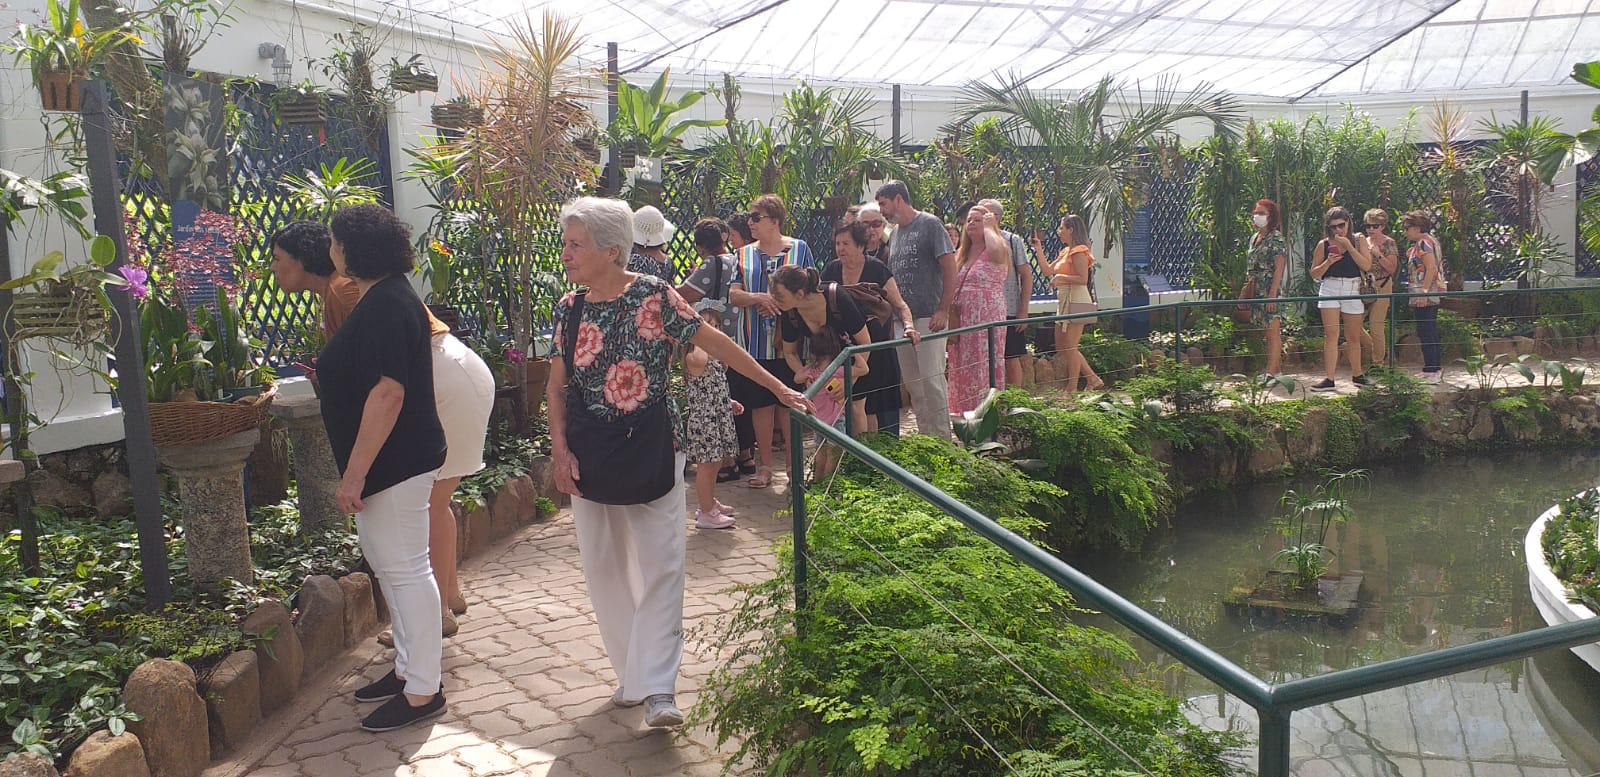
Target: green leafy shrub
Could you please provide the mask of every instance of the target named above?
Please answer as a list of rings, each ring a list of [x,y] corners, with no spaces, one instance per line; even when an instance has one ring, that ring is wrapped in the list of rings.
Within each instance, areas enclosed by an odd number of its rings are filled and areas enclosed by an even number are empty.
[[[1151,350],[1144,342],[1128,339],[1116,333],[1096,329],[1084,333],[1080,343],[1080,351],[1096,373],[1110,385],[1118,385],[1134,375],[1144,363]]]
[[[708,724],[720,744],[739,743],[731,762],[748,762],[762,775],[954,775],[1006,773],[1006,762],[1027,763],[1033,774],[1109,774],[1135,768],[1058,704],[1059,699],[1159,776],[1229,774],[1222,752],[1239,737],[1200,730],[1182,716],[1178,700],[1163,694],[1155,682],[1128,669],[1140,663],[1130,645],[1109,633],[1071,623],[1072,601],[1060,588],[961,524],[856,462],[846,462],[825,495],[813,490],[808,498],[810,579],[807,606],[796,614],[792,601],[794,559],[780,546],[780,573],[771,581],[745,588],[743,602],[710,638],[734,654],[710,679],[690,722]],[[1040,530],[1028,511],[1048,510],[1055,489],[1029,481],[1014,469],[925,436],[874,443],[887,456],[1025,537]]]
[[[1158,400],[1170,406],[1180,413],[1214,410],[1221,398],[1216,375],[1208,368],[1163,359],[1148,372],[1125,382],[1124,389],[1137,401]]]
[[[1522,429],[1537,429],[1541,418],[1551,413],[1551,409],[1538,390],[1529,386],[1490,401],[1489,405],[1492,411],[1514,427]]]
[[[1423,383],[1402,370],[1381,366],[1377,366],[1366,372],[1373,384],[1362,388],[1349,400],[1352,408],[1362,417],[1385,445],[1400,443],[1412,438],[1416,430],[1431,419],[1431,405],[1430,394]]]
[[[1035,456],[1045,462],[1045,478],[1066,491],[1059,510],[1045,517],[1047,538],[1060,547],[1136,548],[1170,505],[1170,490],[1160,464],[1128,442],[1138,438],[1133,419],[1095,409],[1071,410],[1047,406],[1019,391],[1010,390],[1000,400],[1008,407],[1029,407],[1039,413],[1008,416],[1004,427],[1030,441]]]
[[[1328,408],[1329,414],[1325,438],[1324,461],[1328,467],[1335,469],[1348,469],[1359,459],[1363,433],[1363,422],[1361,416],[1352,408],[1349,400],[1345,398],[1323,400],[1314,400]]]
[[[492,439],[487,443],[486,468],[463,479],[456,491],[455,498],[468,513],[487,507],[490,499],[502,489],[507,482],[528,473],[532,458],[548,453],[548,435],[524,438],[513,435],[502,435],[497,449]]]
[[[1186,337],[1192,338],[1192,344],[1200,348],[1206,355],[1213,356],[1229,355],[1233,345],[1235,333],[1235,324],[1229,316],[1221,315],[1210,315],[1199,319]]]
[[[1450,310],[1440,309],[1438,313],[1438,326],[1441,344],[1445,358],[1467,358],[1481,353],[1480,342],[1482,335],[1481,327],[1474,321],[1463,319]]]
[[[1556,515],[1552,517],[1541,534],[1541,543],[1547,560],[1556,576],[1570,589],[1573,598],[1600,614],[1600,549],[1597,545],[1597,520],[1600,516],[1600,491],[1589,490],[1563,500]]]

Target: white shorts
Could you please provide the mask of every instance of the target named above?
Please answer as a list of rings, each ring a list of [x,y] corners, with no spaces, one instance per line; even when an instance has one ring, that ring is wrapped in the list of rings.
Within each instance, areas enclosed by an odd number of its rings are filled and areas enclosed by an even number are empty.
[[[1335,297],[1359,295],[1360,278],[1331,278],[1325,277],[1319,282],[1318,297]],[[1364,311],[1363,301],[1358,299],[1346,300],[1319,300],[1316,306],[1320,309],[1329,309],[1338,308],[1342,314],[1361,315]]]
[[[482,359],[453,335],[445,334],[432,337],[432,351],[436,408],[448,448],[446,460],[436,476],[440,479],[463,477],[484,469],[484,449],[489,418],[493,408],[495,388],[493,375]]]

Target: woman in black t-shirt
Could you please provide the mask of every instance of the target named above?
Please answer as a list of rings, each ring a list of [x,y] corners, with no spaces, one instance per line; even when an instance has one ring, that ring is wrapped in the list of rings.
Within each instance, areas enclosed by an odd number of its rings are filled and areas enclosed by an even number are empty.
[[[880,286],[905,327],[905,334],[915,343],[920,341],[919,334],[910,328],[911,314],[887,265],[865,255],[873,227],[864,219],[834,230],[834,244],[837,259],[822,269],[821,280],[824,285],[831,282],[841,284],[874,283]],[[868,374],[853,387],[853,395],[864,397],[867,420],[865,431],[897,434],[902,403],[900,390],[901,374],[896,349],[871,351],[867,358]],[[867,319],[867,328],[873,342],[885,342],[896,338],[890,323]],[[874,208],[870,214],[881,220],[881,216]]]
[[[430,330],[426,310],[405,276],[415,265],[408,227],[391,211],[375,204],[343,208],[332,217],[330,255],[338,269],[361,289],[361,300],[326,345],[317,362],[322,392],[322,417],[342,479],[334,496],[341,510],[356,513],[356,526],[363,553],[376,573],[389,608],[396,648],[395,668],[383,678],[356,691],[357,702],[386,702],[361,722],[366,731],[388,731],[437,716],[446,708],[441,686],[441,600],[429,561],[429,498],[435,476],[445,460],[446,444],[435,406]]]
[[[816,269],[787,265],[774,272],[771,278],[770,294],[784,313],[778,318],[781,337],[780,352],[792,371],[799,372],[805,367],[801,343],[809,341],[814,334],[830,334],[839,340],[841,350],[852,345],[866,345],[874,342],[867,328],[867,319],[847,293],[841,291],[831,299],[821,286],[819,273]],[[856,353],[850,368],[852,399],[849,409],[858,434],[866,431],[865,400],[858,391],[856,382],[871,375],[867,354]],[[827,392],[837,401],[843,402],[844,390],[842,384]]]
[[[1333,207],[1325,214],[1325,238],[1318,243],[1313,253],[1311,276],[1320,281],[1318,297],[1346,297],[1358,295],[1362,273],[1370,270],[1371,262],[1360,240],[1350,240],[1350,213],[1342,207]],[[1368,385],[1361,362],[1361,329],[1364,307],[1360,299],[1322,299],[1317,303],[1324,330],[1324,357],[1325,379],[1309,388],[1313,391],[1324,392],[1335,390],[1335,375],[1339,358],[1339,338],[1342,322],[1346,337],[1344,350],[1351,367],[1352,382],[1358,387]]]

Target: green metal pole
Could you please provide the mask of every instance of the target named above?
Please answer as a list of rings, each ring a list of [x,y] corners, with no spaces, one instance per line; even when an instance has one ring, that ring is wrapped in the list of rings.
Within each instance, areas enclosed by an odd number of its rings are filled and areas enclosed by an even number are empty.
[[[854,420],[851,410],[853,380],[852,369],[854,358],[850,354],[843,363],[843,386],[845,411],[844,416],[846,434],[852,437],[856,435]]]
[[[791,409],[791,423],[789,441],[791,511],[793,522],[793,541],[795,590],[794,595],[797,630],[803,624],[800,615],[805,609],[807,602],[806,590],[807,586],[808,557],[806,535],[807,528],[805,498],[805,460],[803,440],[804,428],[798,414]]]
[[[1173,308],[1174,324],[1174,361],[1181,363],[1183,362],[1182,325],[1184,311],[1181,306]]]
[[[995,329],[991,327],[982,332],[986,340],[987,348],[988,380],[988,384],[991,389],[996,388],[995,373],[996,372]]]
[[[1289,777],[1291,761],[1290,742],[1291,729],[1290,724],[1291,711],[1279,712],[1275,710],[1259,710],[1258,771],[1259,777]]]

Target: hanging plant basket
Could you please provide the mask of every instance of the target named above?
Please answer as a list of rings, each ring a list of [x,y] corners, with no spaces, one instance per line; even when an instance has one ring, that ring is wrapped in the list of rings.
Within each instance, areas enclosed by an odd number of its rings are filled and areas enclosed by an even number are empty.
[[[436,92],[438,88],[438,75],[424,69],[416,68],[397,68],[390,71],[389,86],[397,91],[409,93]]]
[[[81,109],[81,89],[84,79],[79,75],[65,71],[52,71],[41,74],[38,83],[43,111],[78,113]]]
[[[267,417],[276,392],[276,384],[270,384],[257,394],[231,402],[210,402],[192,401],[152,402],[148,404],[152,439],[156,447],[171,447],[197,444],[224,438],[251,429],[260,427]]]
[[[322,97],[313,95],[283,99],[276,104],[275,112],[279,123],[286,126],[298,126],[319,127],[325,125],[327,120],[326,102]]]
[[[72,290],[64,293],[16,292],[13,297],[9,331],[13,339],[55,339],[85,347],[106,335],[109,329],[109,322],[104,309],[88,290]]]
[[[484,112],[481,107],[465,103],[455,102],[434,104],[431,108],[432,123],[437,127],[449,129],[465,129],[483,124]]]

